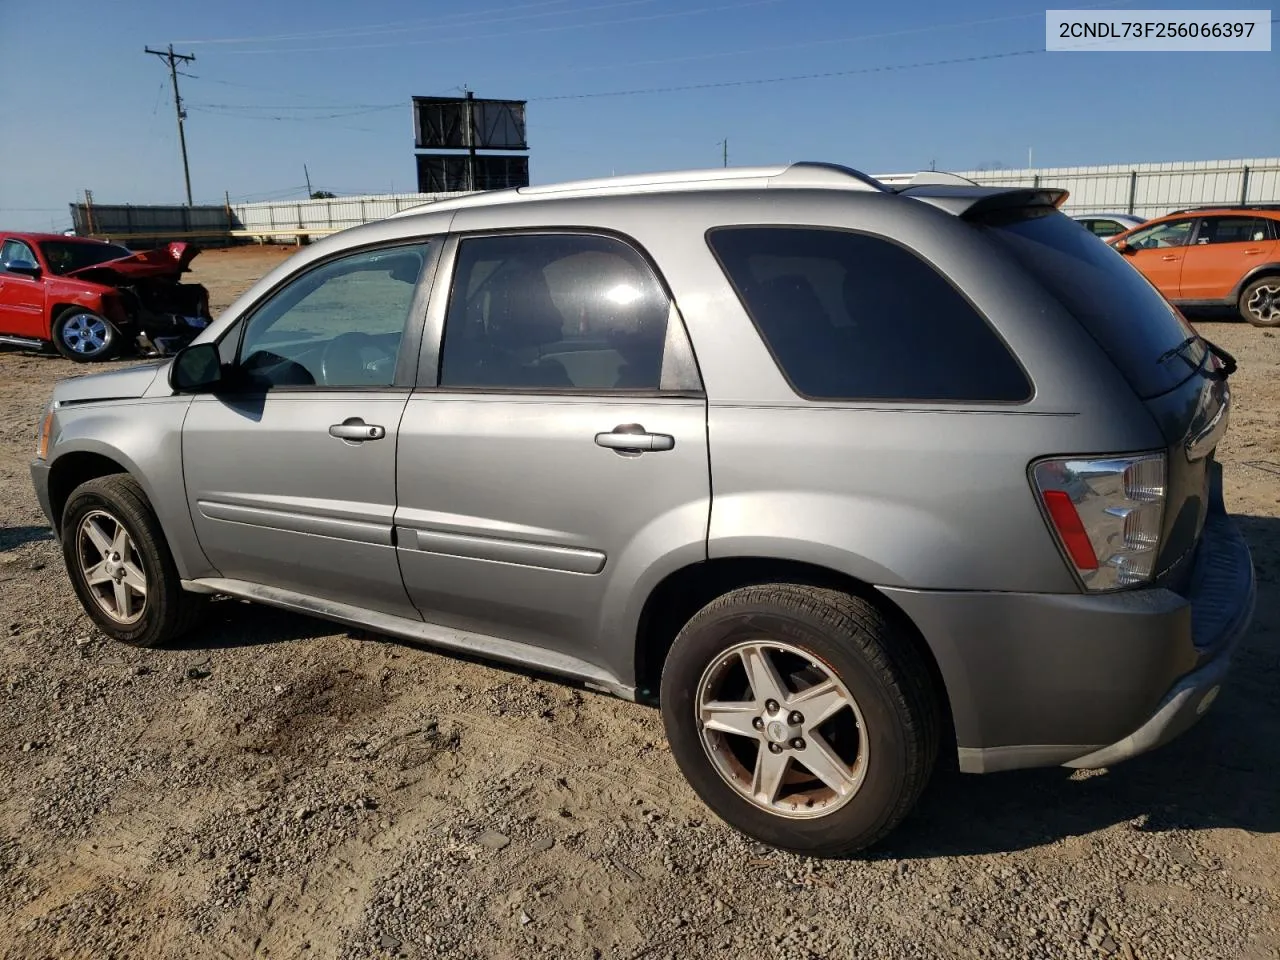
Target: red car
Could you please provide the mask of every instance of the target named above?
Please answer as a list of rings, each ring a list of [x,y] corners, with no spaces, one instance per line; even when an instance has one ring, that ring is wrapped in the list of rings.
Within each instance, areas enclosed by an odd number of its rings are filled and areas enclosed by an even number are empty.
[[[51,344],[65,357],[78,362],[105,360],[131,349],[167,355],[184,346],[211,321],[207,290],[201,285],[178,282],[199,250],[191,244],[178,243],[139,253],[103,241],[60,235],[0,231],[0,343],[38,348]]]

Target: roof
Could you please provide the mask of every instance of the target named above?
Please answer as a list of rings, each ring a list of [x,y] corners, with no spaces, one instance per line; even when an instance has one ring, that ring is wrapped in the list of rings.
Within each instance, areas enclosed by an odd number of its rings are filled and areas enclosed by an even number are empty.
[[[0,235],[10,238],[26,240],[35,242],[50,241],[64,241],[94,243],[106,243],[95,238],[72,236],[49,233],[21,231],[0,231]]]

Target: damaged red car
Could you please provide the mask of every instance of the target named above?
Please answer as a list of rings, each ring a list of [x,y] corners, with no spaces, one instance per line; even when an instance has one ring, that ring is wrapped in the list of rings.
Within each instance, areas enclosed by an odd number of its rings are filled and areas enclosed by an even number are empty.
[[[193,244],[176,242],[137,254],[120,245],[92,239],[59,235],[0,231],[0,343],[41,349],[50,345],[65,357],[78,362],[106,360],[128,352],[169,355],[189,343],[211,320],[207,291],[202,285],[179,282],[199,250]]]

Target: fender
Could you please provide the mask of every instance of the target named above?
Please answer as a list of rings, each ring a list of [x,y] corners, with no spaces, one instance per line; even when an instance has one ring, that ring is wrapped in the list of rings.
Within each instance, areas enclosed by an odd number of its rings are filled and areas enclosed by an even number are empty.
[[[98,454],[117,463],[139,483],[155,511],[181,578],[186,579],[218,575],[199,546],[187,503],[181,463],[182,426],[190,401],[188,396],[114,402],[107,406],[92,404],[61,406],[58,410],[58,428],[49,452],[50,476],[57,476],[60,461],[65,465],[67,456],[79,452]],[[123,407],[138,407],[136,416],[121,416]]]
[[[1244,276],[1233,288],[1230,298],[1233,303],[1238,302],[1239,298],[1245,287],[1264,274],[1280,274],[1280,261],[1272,261],[1267,263],[1257,265],[1247,272]]]

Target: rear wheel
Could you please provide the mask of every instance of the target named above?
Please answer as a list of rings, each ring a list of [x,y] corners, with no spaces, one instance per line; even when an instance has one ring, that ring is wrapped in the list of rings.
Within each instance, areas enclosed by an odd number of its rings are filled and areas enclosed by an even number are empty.
[[[915,804],[931,773],[938,750],[940,716],[930,674],[908,637],[902,637],[873,605],[840,591],[786,584],[745,587],[722,596],[700,611],[678,635],[664,668],[661,693],[663,719],[676,761],[696,792],[726,823],[771,846],[815,856],[847,856],[871,845],[890,833]]]
[[[103,632],[115,640],[148,648],[178,637],[192,627],[204,606],[203,597],[183,591],[177,569],[158,521],[138,483],[129,475],[115,474],[88,480],[73,491],[64,510],[61,528],[64,559],[72,584],[87,614]]]
[[[1258,279],[1249,284],[1241,293],[1238,306],[1242,318],[1257,327],[1280,327],[1280,275],[1270,275]]]
[[[72,307],[61,313],[55,321],[51,332],[54,346],[64,357],[76,362],[89,362],[110,359],[120,350],[121,334],[109,320],[94,312],[80,307]]]

